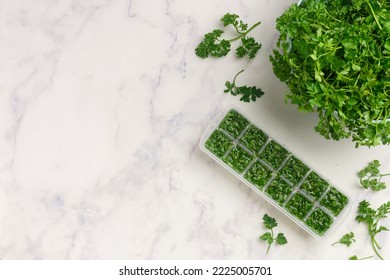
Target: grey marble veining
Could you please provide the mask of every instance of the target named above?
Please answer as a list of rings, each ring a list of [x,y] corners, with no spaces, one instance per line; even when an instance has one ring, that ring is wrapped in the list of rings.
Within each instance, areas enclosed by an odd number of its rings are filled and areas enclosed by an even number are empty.
[[[358,202],[366,197],[376,206],[390,198],[390,189],[378,194],[359,189],[356,172],[374,157],[382,161],[384,170],[390,170],[390,147],[357,148],[349,141],[326,141],[314,132],[315,114],[299,114],[295,107],[284,103],[285,86],[276,79],[268,59],[277,38],[275,20],[294,0],[209,0],[205,1],[175,0],[6,1],[1,0],[0,8],[0,259],[346,259],[352,255],[367,256],[372,254],[366,229],[354,221]],[[342,226],[329,238],[322,240],[314,239],[205,155],[198,148],[199,139],[210,121],[221,109],[230,104],[235,104],[352,197],[354,203]],[[198,59],[193,50],[205,33],[218,26],[218,19],[227,12],[238,13],[249,23],[263,22],[252,34],[264,45],[255,61],[236,59],[232,53],[222,59]],[[242,69],[247,69],[239,78],[240,82],[261,87],[267,93],[257,103],[246,104],[223,93],[224,83]],[[287,246],[271,248],[269,255],[265,255],[266,244],[257,239],[264,231],[260,220],[264,213],[272,214],[279,222],[278,230],[285,233],[289,242]],[[351,229],[357,236],[357,243],[350,248],[329,245]],[[389,236],[383,232],[378,238],[384,258],[390,258]]]

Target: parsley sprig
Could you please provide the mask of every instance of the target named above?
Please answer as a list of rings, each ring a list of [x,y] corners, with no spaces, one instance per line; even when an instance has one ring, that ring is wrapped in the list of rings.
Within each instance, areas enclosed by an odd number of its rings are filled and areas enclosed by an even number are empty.
[[[355,220],[361,223],[365,223],[367,226],[369,234],[371,239],[371,243],[374,251],[379,258],[383,260],[383,258],[378,252],[381,248],[374,236],[383,231],[388,231],[389,229],[384,226],[378,224],[381,219],[386,218],[390,211],[390,201],[383,204],[376,210],[370,207],[370,203],[364,200],[359,203],[358,210],[358,214]]]
[[[270,231],[263,234],[259,237],[262,240],[267,241],[268,245],[267,249],[266,254],[268,254],[270,247],[274,242],[275,240],[278,245],[284,245],[288,242],[284,234],[285,233],[278,233],[276,237],[274,237],[274,235],[273,228],[274,228],[278,225],[275,219],[266,214],[264,214],[263,219],[263,223],[266,228],[270,230]]]
[[[362,187],[366,189],[370,188],[374,191],[379,191],[387,188],[385,183],[381,181],[383,177],[388,176],[390,175],[390,173],[381,173],[379,169],[381,165],[379,161],[378,160],[374,160],[370,162],[369,163],[365,168],[358,172],[358,176],[360,179],[360,183]]]
[[[226,87],[227,88],[223,91],[226,93],[230,93],[234,96],[241,95],[241,96],[240,100],[245,102],[256,101],[257,98],[261,97],[264,93],[261,89],[254,86],[249,87],[245,85],[243,86],[237,86],[236,84],[236,80],[237,76],[243,72],[245,70],[242,70],[236,74],[232,82],[226,81],[225,85]]]
[[[352,232],[348,233],[343,236],[342,236],[340,240],[333,243],[332,246],[334,246],[336,244],[343,244],[347,246],[348,247],[350,247],[352,243],[356,241],[355,238],[354,234],[355,233]]]
[[[230,52],[231,48],[231,43],[238,40],[241,40],[241,44],[236,50],[236,55],[241,58],[247,55],[251,59],[253,59],[258,51],[261,47],[261,44],[255,41],[254,37],[247,37],[248,33],[262,23],[258,22],[249,28],[247,24],[240,20],[238,15],[234,14],[226,13],[220,20],[223,24],[224,27],[231,25],[233,26],[237,36],[230,39],[225,39],[221,37],[225,30],[220,29],[216,29],[204,35],[203,41],[199,44],[195,50],[196,55],[202,58],[206,58],[210,56],[215,57],[221,57],[225,56]]]
[[[364,258],[359,258],[355,255],[352,256],[348,259],[351,260],[363,260],[368,259],[373,257],[374,256],[362,257]]]

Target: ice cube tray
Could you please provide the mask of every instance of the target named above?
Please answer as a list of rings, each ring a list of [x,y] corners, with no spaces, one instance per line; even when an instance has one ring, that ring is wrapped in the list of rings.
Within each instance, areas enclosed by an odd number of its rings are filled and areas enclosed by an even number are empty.
[[[258,125],[251,121],[236,107],[230,106],[214,119],[206,130],[200,142],[200,148],[225,168],[286,215],[310,234],[315,237],[323,237],[329,235],[342,221],[342,217],[346,215],[351,203],[350,197],[336,187],[278,141]]]

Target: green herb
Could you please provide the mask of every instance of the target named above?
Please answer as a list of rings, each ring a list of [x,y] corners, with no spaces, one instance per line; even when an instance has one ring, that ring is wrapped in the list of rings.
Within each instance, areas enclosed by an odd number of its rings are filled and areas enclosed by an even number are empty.
[[[221,121],[220,128],[221,128],[234,138],[237,138],[249,123],[247,120],[236,111],[232,110],[228,112],[228,113],[222,122]]]
[[[203,41],[199,44],[195,50],[196,55],[201,58],[207,58],[208,56],[217,57],[221,57],[226,56],[229,52],[231,48],[231,44],[228,40],[222,39],[220,38],[224,31],[220,29],[216,29],[211,32],[204,35]]]
[[[306,224],[319,234],[321,236],[329,229],[333,222],[333,219],[327,214],[319,208],[316,208],[310,215],[306,221]]]
[[[355,237],[353,232],[349,232],[351,233],[347,233],[343,236],[341,238],[339,241],[333,243],[332,246],[334,246],[336,244],[343,244],[347,246],[347,247],[351,247],[349,246],[354,242],[356,242]]]
[[[281,171],[281,174],[287,179],[294,184],[298,184],[301,180],[309,170],[309,168],[301,162],[301,161],[294,157],[290,157],[287,162],[284,166]]]
[[[348,203],[348,198],[343,194],[333,187],[331,187],[324,197],[320,200],[320,204],[328,209],[332,211],[335,216],[338,216]]]
[[[246,147],[255,153],[259,151],[259,150],[264,144],[267,140],[268,138],[266,134],[262,131],[252,125],[250,125],[246,132],[244,134],[240,141]]]
[[[390,91],[390,0],[306,0],[300,5],[294,4],[281,16],[277,20],[276,26],[280,33],[277,46],[270,58],[274,72],[281,81],[286,83],[290,91],[287,95],[287,99],[298,106],[299,111],[312,112],[317,111],[320,118],[315,130],[327,139],[337,140],[349,137],[358,145],[372,146],[390,143],[390,105],[389,101]]]
[[[227,154],[223,160],[223,161],[233,169],[239,173],[241,173],[249,164],[252,160],[252,156],[248,154],[245,150],[238,146],[236,146]]]
[[[266,162],[272,167],[277,170],[279,167],[283,162],[286,158],[288,156],[289,152],[280,145],[276,143],[276,142],[272,140],[267,145],[260,155],[260,158]]]
[[[374,160],[369,163],[367,167],[366,167],[358,173],[358,177],[360,178],[360,183],[362,187],[366,189],[370,188],[375,191],[379,191],[384,189],[386,188],[386,184],[385,183],[381,181],[382,177],[389,176],[390,174],[390,173],[385,174],[380,173],[379,169],[380,165],[380,163],[378,160]]]
[[[309,212],[313,207],[314,206],[313,202],[306,198],[306,197],[299,193],[295,193],[292,197],[287,203],[285,207],[290,213],[302,220],[304,219]]]
[[[256,54],[261,47],[261,44],[255,41],[256,40],[252,37],[244,37],[242,38],[241,39],[242,45],[237,48],[236,51],[237,56],[241,58],[245,56],[246,55],[248,55],[249,58],[252,59],[256,56]]]
[[[301,189],[306,193],[315,199],[319,199],[322,194],[327,188],[329,184],[317,174],[315,172],[311,172],[302,184]]]
[[[270,230],[270,231],[263,234],[259,237],[262,240],[267,241],[268,245],[267,249],[266,254],[268,254],[270,248],[274,241],[279,245],[284,245],[288,242],[284,234],[285,233],[278,233],[276,237],[274,237],[274,235],[273,228],[274,228],[278,225],[275,219],[266,214],[264,214],[263,219],[263,223],[266,228]]]
[[[289,216],[294,216],[302,222],[297,222],[319,236],[324,235],[334,222],[334,217],[340,213],[348,203],[348,198],[335,188],[330,186],[320,175],[311,170],[288,151],[275,141],[268,138],[267,134],[234,109],[230,109],[219,124],[204,143],[204,147],[219,159],[216,159],[236,175],[254,188],[256,188],[274,202],[280,205],[281,210]],[[328,215],[330,210],[336,215]]]
[[[365,200],[359,203],[358,210],[358,214],[356,220],[360,223],[364,223],[367,225],[369,234],[371,239],[371,243],[375,253],[379,258],[383,260],[382,256],[378,252],[381,248],[375,238],[377,234],[383,231],[389,231],[386,227],[378,224],[381,219],[386,218],[390,211],[390,201],[383,204],[376,210],[370,207],[370,203]]]
[[[273,180],[267,188],[265,192],[274,200],[280,205],[282,205],[286,200],[293,190],[293,187],[291,186],[284,180],[278,176]]]
[[[226,87],[227,88],[223,91],[226,93],[230,93],[234,96],[241,95],[241,96],[240,100],[245,102],[256,101],[257,97],[258,98],[265,94],[264,93],[261,89],[254,86],[250,87],[246,86],[247,85],[241,86],[237,86],[236,83],[236,79],[238,75],[244,71],[245,70],[242,70],[236,74],[232,82],[226,81],[225,85]]]
[[[215,130],[210,136],[205,143],[205,147],[211,152],[215,155],[220,158],[222,158],[225,154],[233,145],[230,140],[225,134],[218,130]]]
[[[348,259],[351,260],[363,260],[368,259],[374,257],[372,256],[365,257],[363,258],[359,258],[355,255],[352,256]]]
[[[254,184],[260,188],[261,188],[267,183],[270,178],[272,174],[269,170],[262,166],[260,162],[256,161],[249,169],[244,176],[245,179]]]
[[[217,57],[222,57],[227,55],[231,49],[231,43],[237,40],[241,40],[241,44],[236,50],[236,54],[238,57],[242,57],[246,55],[251,59],[253,59],[258,51],[261,47],[261,44],[256,42],[253,37],[247,37],[248,33],[258,26],[261,22],[255,23],[252,27],[248,28],[248,25],[241,21],[238,15],[227,13],[220,20],[224,26],[232,25],[237,35],[236,37],[229,39],[225,39],[221,38],[224,31],[220,29],[216,29],[209,33],[205,34],[203,41],[199,44],[195,50],[196,56],[203,58],[207,58],[208,56]]]

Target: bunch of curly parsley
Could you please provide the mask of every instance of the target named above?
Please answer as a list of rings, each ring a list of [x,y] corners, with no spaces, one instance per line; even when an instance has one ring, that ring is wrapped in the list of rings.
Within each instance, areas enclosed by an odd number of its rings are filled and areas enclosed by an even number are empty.
[[[277,29],[281,32],[277,45],[279,49],[274,51],[270,58],[273,65],[274,72],[279,79],[287,84],[290,90],[286,97],[293,103],[297,105],[300,111],[316,111],[320,118],[315,130],[326,138],[337,140],[350,137],[358,145],[372,146],[390,143],[390,0],[305,0],[302,5],[292,5],[282,16],[277,19]]]

